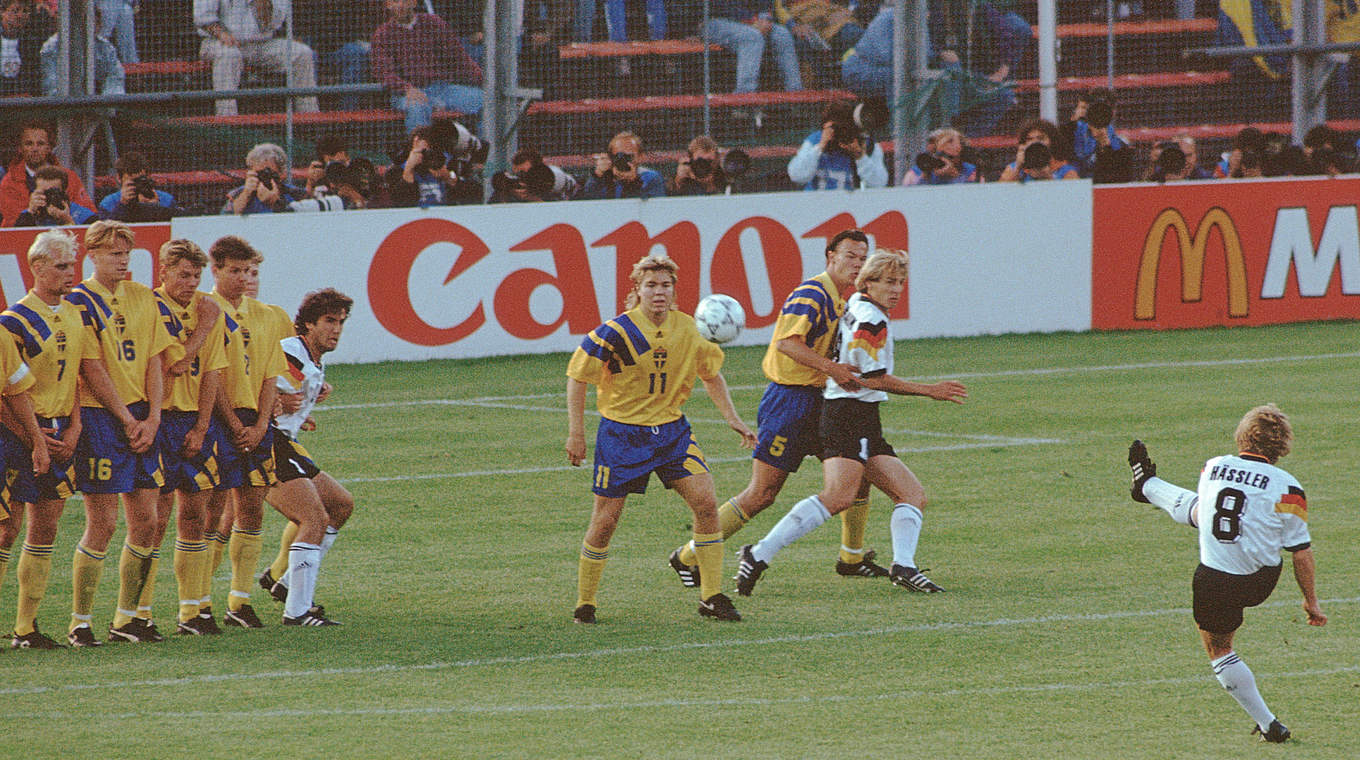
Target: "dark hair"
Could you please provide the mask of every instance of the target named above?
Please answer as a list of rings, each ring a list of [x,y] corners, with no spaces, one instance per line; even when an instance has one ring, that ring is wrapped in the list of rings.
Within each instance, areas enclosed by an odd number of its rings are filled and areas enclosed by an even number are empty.
[[[1241,150],[1253,150],[1264,151],[1266,142],[1264,134],[1257,128],[1249,126],[1239,131],[1235,137],[1233,143],[1235,148]]]
[[[308,332],[306,325],[316,323],[321,317],[332,314],[342,313],[348,316],[353,304],[353,299],[332,288],[326,288],[321,290],[313,291],[305,295],[294,320],[294,326],[298,335],[304,335]]]
[[[1321,124],[1313,127],[1304,136],[1303,145],[1308,148],[1335,147],[1341,142],[1341,134],[1326,124]]]
[[[320,137],[315,144],[316,157],[319,161],[328,155],[333,155],[340,152],[347,152],[348,148],[348,142],[344,135],[338,133],[330,132]]]
[[[147,162],[144,153],[137,151],[132,151],[122,154],[114,163],[114,169],[116,174],[122,176],[130,176],[142,174],[146,169]]]
[[[1056,147],[1060,139],[1060,133],[1058,127],[1048,120],[1040,118],[1035,118],[1024,121],[1017,132],[1017,144],[1023,144],[1028,134],[1036,130],[1045,134],[1049,139],[1051,148]]]
[[[63,190],[68,189],[69,178],[65,170],[56,166],[49,165],[39,168],[34,175],[35,180],[39,179],[46,180],[59,179]]]
[[[859,229],[851,228],[838,233],[829,240],[825,250],[825,254],[829,255],[834,251],[841,242],[847,239],[868,244],[869,240],[865,232]]]
[[[221,267],[228,261],[244,261],[252,263],[258,263],[263,261],[263,256],[249,243],[241,237],[233,235],[227,235],[214,242],[210,248],[209,253],[215,266]]]
[[[536,149],[530,148],[525,148],[520,150],[511,157],[510,164],[513,166],[526,162],[536,166],[544,163],[542,156]]]
[[[23,132],[32,129],[41,130],[47,133],[48,141],[55,146],[57,131],[55,123],[44,120],[31,118],[22,120],[18,125],[14,135],[17,144],[22,138]]]

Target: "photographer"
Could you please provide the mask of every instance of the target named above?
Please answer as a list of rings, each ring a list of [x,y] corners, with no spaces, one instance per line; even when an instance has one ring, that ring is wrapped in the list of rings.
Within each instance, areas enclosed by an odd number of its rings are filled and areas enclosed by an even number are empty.
[[[1132,150],[1124,140],[1118,136],[1113,125],[1115,114],[1113,94],[1107,90],[1094,90],[1080,97],[1066,128],[1070,133],[1070,144],[1081,176],[1090,178],[1096,183],[1114,183],[1131,181],[1133,168]]]
[[[808,136],[788,165],[787,172],[790,180],[805,190],[848,189],[886,187],[889,179],[882,151],[866,131],[864,117],[866,113],[865,104],[836,103],[827,107],[822,116],[822,127]]]
[[[305,191],[308,197],[316,197],[318,186],[323,184],[327,166],[333,162],[338,162],[347,167],[350,163],[347,142],[343,135],[334,132],[330,132],[318,138],[315,148],[316,158],[310,163],[306,174]]]
[[[1333,176],[1354,171],[1354,157],[1353,146],[1347,146],[1343,136],[1336,130],[1322,123],[1310,129],[1305,135],[1302,147],[1303,159],[1300,174]]]
[[[537,202],[572,200],[580,190],[577,180],[559,167],[547,165],[538,151],[528,148],[519,151],[511,159],[511,170],[498,173],[492,176],[493,193],[489,203]]]
[[[974,183],[982,181],[975,164],[964,160],[964,137],[958,130],[946,127],[931,132],[927,139],[926,151],[918,154],[913,165],[908,170],[903,178],[902,185],[936,185]]]
[[[1249,126],[1242,128],[1234,138],[1232,149],[1224,154],[1214,170],[1213,178],[1261,177],[1261,167],[1266,151],[1266,136],[1256,127]]]
[[[1144,178],[1145,181],[1161,183],[1184,180],[1188,178],[1193,167],[1188,163],[1187,155],[1176,141],[1163,141],[1154,145],[1149,154],[1150,166]]]
[[[644,198],[661,197],[666,195],[665,181],[659,173],[641,165],[642,145],[640,138],[631,132],[626,131],[616,134],[610,141],[607,153],[592,155],[595,165],[586,182],[580,197],[586,199],[627,198]]]
[[[1066,153],[1058,127],[1045,119],[1030,119],[1018,130],[1016,160],[1003,170],[998,181],[1005,182],[1022,182],[1049,180],[1074,180],[1080,178],[1078,167],[1065,160]]]
[[[394,207],[424,207],[481,202],[481,186],[471,178],[476,172],[480,161],[484,161],[487,146],[460,124],[445,121],[417,128],[411,134],[408,150],[386,174],[390,179],[391,200]]]
[[[283,172],[288,158],[280,146],[270,143],[262,143],[253,147],[247,155],[245,161],[247,169],[244,185],[229,191],[221,213],[241,215],[247,214],[284,212],[288,210],[288,203],[305,198],[304,190],[285,181]]]
[[[336,160],[326,163],[323,168],[321,180],[314,186],[311,197],[289,203],[288,210],[296,212],[338,211],[369,208],[372,190],[376,184],[376,172],[370,162],[361,158],[347,162]]]
[[[682,196],[728,194],[731,184],[724,168],[718,143],[707,135],[700,135],[691,140],[687,149],[687,158],[678,163],[675,177],[667,186],[668,194]]]
[[[129,152],[119,157],[115,162],[114,167],[120,189],[105,196],[99,203],[99,210],[102,218],[132,223],[143,222],[165,221],[172,217],[175,200],[171,194],[156,188],[154,180],[146,170],[145,156],[139,152]]]
[[[80,224],[93,220],[96,216],[94,211],[71,200],[67,193],[68,185],[65,170],[54,166],[45,166],[35,173],[35,188],[30,197],[28,208],[19,214],[13,226],[18,227],[45,227]]]

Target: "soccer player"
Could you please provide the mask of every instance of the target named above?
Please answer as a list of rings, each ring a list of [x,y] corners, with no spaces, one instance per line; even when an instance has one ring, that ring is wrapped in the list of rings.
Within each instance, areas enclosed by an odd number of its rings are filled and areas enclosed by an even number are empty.
[[[892,499],[895,505],[890,522],[893,556],[889,577],[893,584],[918,592],[934,593],[944,590],[919,571],[915,559],[926,498],[923,486],[882,435],[879,404],[891,394],[920,396],[961,404],[967,397],[966,387],[955,380],[924,384],[895,377],[890,313],[899,301],[908,281],[908,258],[905,252],[879,249],[865,262],[856,279],[857,292],[850,298],[838,328],[838,356],[853,368],[858,382],[853,390],[843,387],[832,377],[827,380],[820,422],[824,480],[822,491],[797,503],[758,543],[741,547],[737,579],[739,595],[748,595],[777,552],[851,506],[862,481],[866,479]]]
[[[64,298],[71,290],[76,270],[76,240],[68,232],[53,229],[37,235],[27,253],[34,286],[24,297],[0,314],[0,321],[23,355],[36,381],[32,390],[34,409],[51,459],[50,468],[38,475],[34,498],[23,506],[28,516],[27,530],[17,566],[18,604],[11,646],[15,648],[55,649],[63,646],[37,630],[36,611],[46,592],[51,570],[53,546],[66,499],[74,494],[74,452],[81,428],[76,386],[82,359],[99,357],[99,348],[83,328],[79,308]]]
[[[227,334],[226,349],[228,365],[223,374],[223,387],[217,398],[217,416],[224,426],[224,440],[218,447],[219,482],[209,503],[207,524],[219,526],[213,537],[218,558],[227,533],[232,572],[225,624],[245,628],[264,627],[248,600],[260,552],[264,496],[274,480],[271,419],[276,397],[275,378],[287,370],[278,338],[270,339],[268,309],[258,301],[245,295],[264,257],[243,238],[228,235],[214,242],[210,249],[215,288],[212,294],[225,313]],[[200,614],[212,614],[207,583],[200,599]],[[228,493],[232,496],[230,528],[217,521],[226,509]],[[215,567],[218,561],[210,556],[210,567]]]
[[[704,457],[680,408],[689,397],[697,376],[724,419],[750,449],[757,440],[736,411],[721,372],[722,350],[699,336],[693,318],[674,309],[678,266],[664,254],[651,254],[636,262],[630,275],[634,286],[627,299],[628,311],[590,331],[572,356],[567,369],[568,434],[565,447],[569,463],[577,467],[585,461],[584,410],[587,384],[597,384],[597,405],[602,418],[597,431],[592,491],[595,495],[592,516],[580,554],[578,574],[578,599],[573,618],[578,623],[595,623],[596,594],[608,554],[608,546],[629,493],[644,493],[651,473],[655,471],[666,487],[675,489],[694,513],[694,543],[702,577],[699,615],[724,620],[741,620],[729,598],[720,592],[722,537],[715,508],[714,484]]]
[[[184,238],[166,242],[159,251],[161,287],[154,291],[163,306],[168,331],[183,343],[184,356],[169,368],[161,425],[157,439],[166,481],[158,500],[158,537],[163,537],[177,498],[179,504],[174,558],[179,604],[176,634],[197,635],[221,633],[214,618],[200,616],[199,603],[204,574],[209,572],[209,556],[204,535],[206,510],[219,474],[215,443],[220,437],[213,411],[226,360],[226,326],[221,307],[209,295],[198,290],[208,258],[198,245]],[[143,601],[149,619],[150,595],[144,594]]]
[[[1195,492],[1156,477],[1156,468],[1141,440],[1132,442],[1127,457],[1133,473],[1132,499],[1152,504],[1168,512],[1174,521],[1197,528],[1201,558],[1192,581],[1193,615],[1217,680],[1253,719],[1263,742],[1284,742],[1290,738],[1290,731],[1263,702],[1251,670],[1234,651],[1232,639],[1244,621],[1243,609],[1263,603],[1274,590],[1282,570],[1281,550],[1291,552],[1294,577],[1303,595],[1303,606],[1309,626],[1324,626],[1327,621],[1315,592],[1315,563],[1307,521],[1307,498],[1297,479],[1276,465],[1290,451],[1293,435],[1288,416],[1271,403],[1248,410],[1233,434],[1238,454],[1214,457],[1205,463]]]
[[[845,389],[857,387],[850,368],[832,359],[839,320],[846,307],[843,293],[851,291],[868,252],[868,236],[858,229],[848,229],[834,235],[825,247],[826,270],[800,284],[785,300],[761,366],[770,381],[756,410],[759,440],[753,453],[751,480],[745,490],[722,504],[717,512],[724,540],[732,536],[757,514],[773,504],[789,475],[797,471],[806,456],[823,456],[818,428],[826,379],[831,376]],[[862,548],[869,507],[867,483],[862,485],[850,509],[842,512],[842,545],[835,571],[844,576],[884,577],[889,571],[873,562],[874,554]],[[686,587],[699,586],[700,576],[691,542],[671,553],[670,564]]]
[[[326,618],[323,609],[313,603],[314,589],[320,566],[338,536],[338,532],[353,512],[353,496],[328,474],[318,468],[298,439],[300,430],[316,427],[309,415],[326,387],[322,357],[335,349],[354,300],[331,288],[307,293],[293,323],[298,335],[284,339],[281,344],[289,366],[288,374],[278,378],[280,396],[297,397],[297,406],[276,417],[275,456],[277,484],[269,491],[268,502],[286,515],[300,515],[304,520],[290,520],[283,533],[287,547],[260,578],[260,585],[285,604],[284,625],[328,625],[336,622]]]
[[[150,288],[127,279],[130,253],[136,241],[131,227],[118,221],[100,220],[89,227],[84,241],[95,275],[76,286],[68,298],[80,307],[85,328],[100,348],[100,358],[82,359],[80,371],[81,434],[76,447],[76,476],[86,504],[86,528],[76,550],[73,571],[73,612],[67,639],[75,646],[92,646],[95,640],[90,629],[92,603],[116,521],[120,494],[126,514],[127,534],[119,564],[120,580],[117,609],[109,634],[110,641],[144,642],[164,640],[157,629],[136,614],[155,550],[158,496],[163,480],[155,439],[160,423],[163,394],[163,362],[177,362],[181,348],[166,329],[157,299]]]

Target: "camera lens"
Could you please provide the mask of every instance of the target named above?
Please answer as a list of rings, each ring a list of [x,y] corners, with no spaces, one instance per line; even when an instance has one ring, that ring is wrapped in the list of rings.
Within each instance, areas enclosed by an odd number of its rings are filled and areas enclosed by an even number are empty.
[[[1040,171],[1048,168],[1052,160],[1052,153],[1049,147],[1042,143],[1036,142],[1028,145],[1024,151],[1024,159],[1022,168],[1028,171]]]
[[[1108,127],[1112,121],[1113,117],[1113,109],[1109,102],[1103,101],[1097,101],[1089,105],[1086,114],[1086,120],[1091,127],[1098,129],[1104,129]]]
[[[690,170],[694,177],[698,179],[704,179],[708,177],[713,173],[714,167],[714,162],[710,158],[701,157],[690,160]]]
[[[611,160],[614,169],[621,172],[626,172],[630,170],[635,157],[632,153],[620,152],[612,155]]]

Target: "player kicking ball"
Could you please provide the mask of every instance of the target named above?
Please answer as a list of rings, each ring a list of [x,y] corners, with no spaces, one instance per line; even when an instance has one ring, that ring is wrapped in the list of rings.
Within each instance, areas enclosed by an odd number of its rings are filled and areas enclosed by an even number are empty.
[[[1307,499],[1297,480],[1275,464],[1290,452],[1292,430],[1287,416],[1272,403],[1249,410],[1236,427],[1235,440],[1239,454],[1214,457],[1204,464],[1196,493],[1160,479],[1143,443],[1136,439],[1129,447],[1128,460],[1133,473],[1132,498],[1164,509],[1175,521],[1198,528],[1201,561],[1193,575],[1193,614],[1216,677],[1254,721],[1263,741],[1280,743],[1290,739],[1290,731],[1266,705],[1257,688],[1254,675],[1233,649],[1234,634],[1244,621],[1243,610],[1263,603],[1274,590],[1282,569],[1281,550],[1292,552],[1294,576],[1304,598],[1303,606],[1309,625],[1322,626],[1327,623],[1314,590],[1315,564],[1307,522]]]
[[[713,478],[681,409],[698,377],[720,413],[749,450],[757,439],[735,410],[721,370],[723,351],[699,335],[692,317],[675,310],[678,266],[664,254],[652,254],[636,262],[630,275],[634,287],[627,300],[628,311],[590,331],[573,355],[567,369],[568,433],[565,448],[569,464],[580,467],[586,456],[584,413],[587,384],[597,385],[597,408],[602,417],[596,436],[593,485],[593,512],[580,554],[578,574],[578,600],[573,616],[576,623],[596,623],[596,595],[608,554],[608,547],[629,493],[644,493],[652,472],[684,499],[694,514],[694,543],[701,574],[701,616],[730,621],[742,619],[728,597],[720,592],[723,541],[718,519]]]
[[[915,557],[926,499],[924,488],[882,435],[879,405],[891,394],[920,396],[961,404],[968,396],[964,385],[954,380],[925,385],[894,377],[893,342],[889,314],[901,298],[909,274],[907,253],[880,249],[868,258],[855,280],[857,292],[849,298],[839,326],[837,360],[850,365],[857,374],[858,388],[850,391],[828,377],[820,419],[820,434],[823,445],[824,486],[822,492],[799,501],[758,543],[741,547],[737,583],[738,593],[747,597],[777,552],[851,506],[863,477],[891,498],[895,504],[890,524],[894,560],[888,576],[893,584],[918,592],[937,593],[945,590],[918,571]]]

